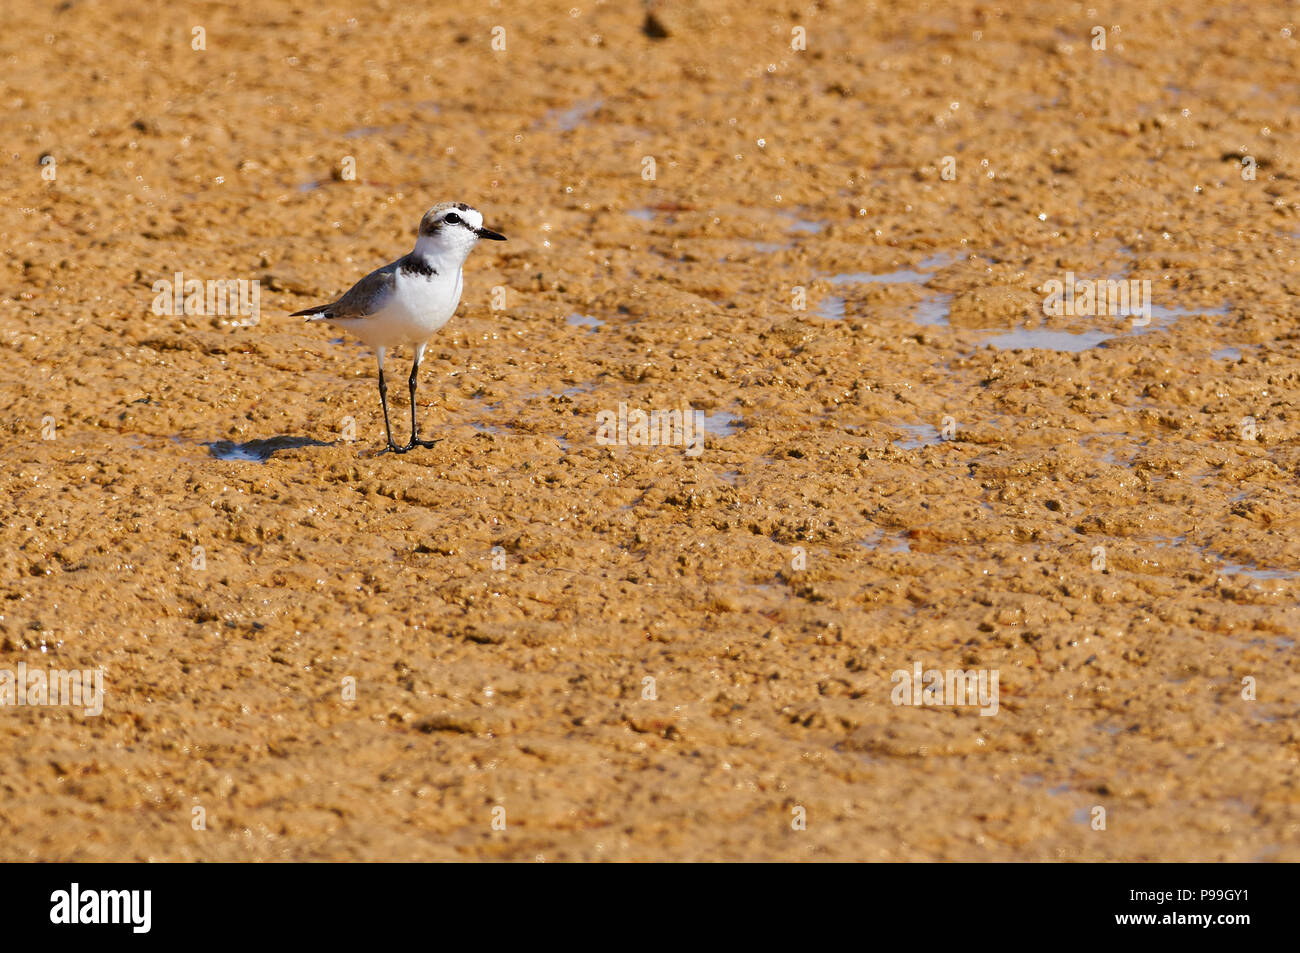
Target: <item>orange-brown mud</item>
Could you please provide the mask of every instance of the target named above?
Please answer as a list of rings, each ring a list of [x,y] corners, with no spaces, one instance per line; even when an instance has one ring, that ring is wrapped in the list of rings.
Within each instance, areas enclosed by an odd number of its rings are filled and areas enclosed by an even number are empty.
[[[1297,24],[1283,4],[979,2],[660,3],[665,39],[646,36],[639,5],[581,0],[457,5],[340,0],[171,6],[19,0],[0,34],[4,295],[0,303],[0,669],[103,669],[103,714],[67,707],[0,707],[0,857],[7,859],[1299,859],[1300,354]],[[331,328],[289,317],[409,250],[424,209],[447,199],[471,202],[510,242],[484,244],[468,259],[461,312],[432,342],[422,371],[421,426],[436,448],[385,456],[373,358]],[[598,412],[690,406],[707,414],[704,451],[597,443]],[[1044,315],[1045,284],[1068,276],[1151,281],[1152,317]],[[892,704],[893,673],[914,667],[998,673],[999,708]],[[260,281],[258,321],[155,308],[155,281]],[[392,411],[399,441],[409,424],[400,351]]]

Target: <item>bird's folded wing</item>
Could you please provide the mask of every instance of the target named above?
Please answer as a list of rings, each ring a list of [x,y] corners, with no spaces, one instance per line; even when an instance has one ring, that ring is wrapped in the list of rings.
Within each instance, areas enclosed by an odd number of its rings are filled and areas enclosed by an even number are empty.
[[[329,309],[330,318],[354,319],[366,317],[382,310],[392,296],[394,290],[396,271],[395,265],[388,265],[371,273],[360,280],[333,305]]]

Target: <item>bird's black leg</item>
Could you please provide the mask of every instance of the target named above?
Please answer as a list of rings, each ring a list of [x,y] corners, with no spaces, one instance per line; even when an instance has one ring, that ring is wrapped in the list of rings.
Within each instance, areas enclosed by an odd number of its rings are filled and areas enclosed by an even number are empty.
[[[415,355],[409,380],[409,388],[411,408],[411,437],[406,449],[411,449],[417,446],[429,448],[435,445],[438,440],[422,440],[418,438],[418,429],[416,409],[416,395],[418,380],[418,373],[425,345],[418,345],[415,350]]]
[[[382,453],[386,452],[405,453],[410,447],[401,447],[393,440],[386,399],[387,389],[383,366],[383,351],[380,349],[378,358],[379,364],[379,388],[387,436],[387,447],[379,452]]]

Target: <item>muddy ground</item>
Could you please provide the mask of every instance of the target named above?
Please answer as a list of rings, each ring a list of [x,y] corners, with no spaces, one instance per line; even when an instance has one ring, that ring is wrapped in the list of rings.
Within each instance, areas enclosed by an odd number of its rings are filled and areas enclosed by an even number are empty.
[[[0,670],[103,670],[103,714],[71,706],[0,706],[0,859],[438,859],[1299,860],[1300,391],[1297,40],[1293,6],[1191,2],[986,4],[981,2],[659,3],[654,38],[632,3],[210,3],[145,12],[137,3],[16,3],[0,40],[3,284],[0,300]],[[509,237],[470,256],[460,314],[433,340],[421,375],[420,424],[436,448],[385,456],[373,358],[335,329],[289,317],[410,249],[421,213],[438,200],[466,200]],[[703,412],[703,450],[598,443],[597,414],[620,408]],[[998,675],[999,707],[893,704],[894,674],[916,666]],[[1150,281],[1151,314],[1043,314],[1047,283],[1068,278]],[[155,301],[178,271],[187,279],[258,281],[261,309],[246,320]],[[400,353],[393,415],[404,440],[408,409]]]

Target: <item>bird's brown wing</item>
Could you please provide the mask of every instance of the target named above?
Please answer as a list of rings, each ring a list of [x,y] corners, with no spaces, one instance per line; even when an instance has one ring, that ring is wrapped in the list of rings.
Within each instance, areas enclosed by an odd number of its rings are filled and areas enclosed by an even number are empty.
[[[374,314],[383,309],[393,294],[398,262],[394,262],[369,274],[360,280],[347,292],[335,302],[303,310],[290,316],[308,316],[308,320],[358,319]]]

